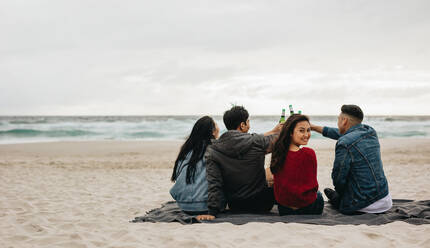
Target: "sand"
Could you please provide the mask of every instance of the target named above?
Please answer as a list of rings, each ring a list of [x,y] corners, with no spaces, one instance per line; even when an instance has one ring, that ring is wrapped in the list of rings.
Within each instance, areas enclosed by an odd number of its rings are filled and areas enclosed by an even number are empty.
[[[430,225],[415,226],[401,222],[378,226],[354,225],[326,226],[278,223],[273,224],[253,223],[237,226],[230,224],[198,224],[185,226],[177,223],[129,223],[130,220],[171,199],[168,192],[172,184],[169,180],[172,167],[181,143],[177,141],[156,141],[134,142],[103,141],[99,142],[64,142],[0,145],[0,247],[142,247],[314,247],[430,247]],[[383,163],[393,198],[400,198],[421,200],[430,199],[430,139],[381,139]],[[331,187],[330,173],[334,154],[334,140],[312,140],[309,146],[316,150],[318,161],[318,176],[320,188]]]

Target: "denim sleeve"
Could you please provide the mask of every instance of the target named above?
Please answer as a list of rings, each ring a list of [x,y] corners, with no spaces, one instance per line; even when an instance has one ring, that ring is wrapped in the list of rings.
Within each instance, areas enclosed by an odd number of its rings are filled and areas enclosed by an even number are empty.
[[[208,156],[206,156],[206,172],[208,184],[208,211],[210,215],[216,216],[224,207],[225,203],[225,199],[223,189],[223,179],[221,171],[218,164]]]
[[[350,163],[351,159],[348,152],[347,147],[343,145],[337,145],[336,147],[335,158],[334,164],[332,172],[332,178],[335,189],[339,194],[342,194],[346,186],[347,176],[349,172],[350,168]]]
[[[330,139],[338,140],[341,135],[338,130],[337,128],[324,127],[323,130],[322,135],[325,137],[332,138]]]

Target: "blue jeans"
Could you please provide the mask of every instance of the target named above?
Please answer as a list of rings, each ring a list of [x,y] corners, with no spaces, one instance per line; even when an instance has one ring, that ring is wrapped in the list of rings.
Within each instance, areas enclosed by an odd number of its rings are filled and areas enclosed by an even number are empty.
[[[317,197],[315,201],[309,205],[305,207],[297,209],[294,209],[284,206],[278,204],[278,207],[279,215],[317,215],[322,214],[324,206],[324,202],[322,194],[318,191],[317,193]]]

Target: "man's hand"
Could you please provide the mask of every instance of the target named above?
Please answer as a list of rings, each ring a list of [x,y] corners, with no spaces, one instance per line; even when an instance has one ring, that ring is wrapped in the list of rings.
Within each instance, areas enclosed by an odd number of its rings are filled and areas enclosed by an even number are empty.
[[[278,123],[272,130],[265,133],[264,132],[264,136],[267,136],[275,134],[280,134],[280,133],[282,129],[284,124],[282,123]]]
[[[211,215],[199,215],[195,218],[199,221],[204,220],[214,220],[215,218],[215,216]]]
[[[284,125],[284,123],[278,123],[273,130],[273,132],[278,133],[280,133],[281,132]]]
[[[311,123],[310,126],[311,126],[311,130],[314,131],[315,131],[322,134],[323,128],[322,126],[318,126]]]

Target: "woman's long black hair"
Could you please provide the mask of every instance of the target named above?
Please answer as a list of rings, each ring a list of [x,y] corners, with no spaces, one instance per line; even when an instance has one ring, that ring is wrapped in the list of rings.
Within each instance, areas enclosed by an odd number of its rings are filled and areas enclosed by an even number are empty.
[[[270,168],[271,172],[274,174],[281,170],[284,164],[291,142],[291,136],[298,122],[305,121],[309,122],[309,118],[307,116],[299,114],[293,114],[288,118],[284,124],[278,140],[276,142],[273,149],[272,154]]]
[[[186,183],[189,184],[194,182],[194,178],[196,169],[196,165],[198,161],[202,159],[206,149],[209,144],[211,144],[211,139],[216,138],[212,135],[215,129],[215,123],[213,119],[208,116],[204,116],[199,119],[194,125],[190,135],[182,146],[179,153],[174,165],[173,172],[171,177],[171,181],[175,182],[185,164],[181,164],[181,163],[186,157],[188,153],[192,151],[191,157],[188,163],[186,174]],[[181,165],[181,168],[177,168],[180,166]]]

